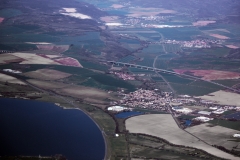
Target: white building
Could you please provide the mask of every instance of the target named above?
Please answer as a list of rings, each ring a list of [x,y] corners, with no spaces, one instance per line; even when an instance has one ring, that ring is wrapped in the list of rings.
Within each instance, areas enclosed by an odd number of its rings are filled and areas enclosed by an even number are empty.
[[[211,113],[212,112],[204,111],[199,111],[198,114],[207,115],[208,117]]]
[[[192,120],[194,120],[204,122],[206,122],[214,119],[212,118],[211,118],[200,116],[201,117],[197,117]]]
[[[216,106],[212,107],[209,107],[209,109],[213,110],[217,110],[219,108]]]
[[[118,106],[113,106],[111,107],[110,108],[109,106],[108,111],[113,111],[120,112],[125,110],[129,108]]]
[[[13,73],[19,74],[17,73],[22,73],[22,72],[10,69],[3,69],[3,71]]]
[[[240,134],[234,134],[233,137],[238,138],[240,138]]]
[[[212,112],[212,113],[217,114],[221,114],[225,112],[225,110],[223,109],[219,109],[217,110]]]

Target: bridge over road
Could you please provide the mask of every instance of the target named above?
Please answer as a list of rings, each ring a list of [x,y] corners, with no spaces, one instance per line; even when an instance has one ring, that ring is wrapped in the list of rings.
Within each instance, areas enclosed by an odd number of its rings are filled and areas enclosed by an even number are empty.
[[[134,64],[121,62],[111,61],[107,61],[107,62],[115,65],[122,66],[137,68],[145,70],[149,70],[157,72],[161,72],[171,74],[182,76],[188,77],[194,79],[198,80],[203,81],[217,85],[230,90],[237,93],[240,93],[240,90],[235,89],[218,83],[216,82],[205,80],[198,77],[192,76],[193,75],[181,74],[171,71],[162,69],[160,69],[152,67],[145,66]]]

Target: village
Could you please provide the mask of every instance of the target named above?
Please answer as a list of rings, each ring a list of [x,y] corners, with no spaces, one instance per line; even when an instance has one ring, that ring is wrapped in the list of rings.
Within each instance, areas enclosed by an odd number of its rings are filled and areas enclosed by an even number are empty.
[[[223,40],[219,40],[205,39],[198,39],[189,41],[184,41],[168,40],[164,40],[156,43],[163,44],[177,44],[181,46],[181,47],[190,48],[211,48],[211,44],[212,45],[216,44],[214,45],[222,44]]]
[[[185,115],[196,117],[191,120],[191,124],[195,125],[210,121],[216,119],[223,118],[229,120],[236,121],[240,119],[238,114],[230,116],[224,116],[224,113],[230,111],[234,112],[240,111],[240,107],[235,106],[221,105],[214,101],[204,100],[200,98],[187,95],[179,95],[175,98],[171,92],[160,92],[158,89],[152,90],[139,89],[135,91],[128,93],[124,93],[120,91],[118,93],[122,98],[121,100],[117,101],[111,103],[112,107],[109,107],[108,111],[109,110],[117,112],[117,113],[125,111],[131,111],[135,109],[142,109],[154,111],[159,111],[163,112],[170,113],[180,121],[180,123],[185,123],[186,120],[179,119],[178,117]]]

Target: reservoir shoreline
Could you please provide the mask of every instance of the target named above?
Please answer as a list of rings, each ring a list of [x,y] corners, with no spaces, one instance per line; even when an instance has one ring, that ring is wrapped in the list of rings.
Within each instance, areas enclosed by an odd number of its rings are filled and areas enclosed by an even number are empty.
[[[67,103],[74,107],[75,108],[69,108],[62,106],[58,106],[63,108],[66,109],[77,109],[81,111],[91,119],[96,125],[102,134],[104,140],[105,146],[105,152],[103,160],[106,160],[108,155],[107,150],[108,152],[107,146],[108,148],[107,144],[106,135],[99,125],[94,120],[87,112],[77,106],[73,103],[68,100],[64,97],[63,96],[53,92],[47,91],[32,84],[25,80],[19,79],[23,82],[27,84],[31,87],[39,91],[53,94],[56,97],[62,99]]]
[[[81,111],[80,115],[81,113],[83,114],[88,118],[92,119],[88,121],[94,122],[93,125],[94,123],[96,128],[96,125],[98,129],[101,133],[101,137],[103,138],[104,144],[104,155],[103,159],[105,160],[106,159],[107,147],[106,138],[103,131],[102,131],[100,127],[93,119],[90,115],[83,110],[79,108],[75,105],[77,104],[73,104],[68,102],[70,104],[75,107],[76,107],[78,108],[69,108],[62,106],[57,105],[51,102],[44,101],[34,100],[24,98],[20,98],[4,97],[0,97],[0,100],[5,99],[21,100],[28,101],[33,101],[35,103],[48,103],[48,104],[56,106],[57,108],[61,108],[65,110],[73,110],[73,109]],[[27,156],[29,155],[25,155],[23,156]],[[71,125],[70,123],[69,125]]]

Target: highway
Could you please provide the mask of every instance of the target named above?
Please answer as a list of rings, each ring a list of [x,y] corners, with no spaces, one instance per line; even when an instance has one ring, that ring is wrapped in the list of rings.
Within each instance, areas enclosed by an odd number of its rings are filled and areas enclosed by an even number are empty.
[[[180,74],[175,72],[162,69],[157,69],[159,68],[145,66],[139,65],[128,63],[121,62],[111,61],[106,61],[109,63],[116,65],[122,65],[124,66],[137,68],[145,70],[149,70],[157,72],[161,72],[171,74],[182,76],[188,77],[193,79],[203,81],[217,85],[230,90],[237,93],[240,93],[240,91],[236,89],[220,84],[215,82],[202,79],[198,77],[193,76],[185,74]]]

